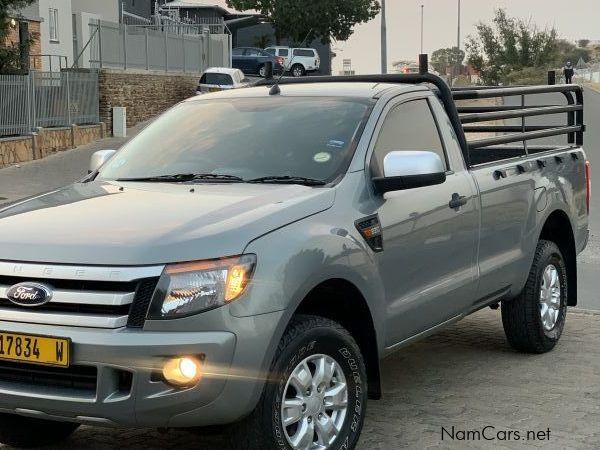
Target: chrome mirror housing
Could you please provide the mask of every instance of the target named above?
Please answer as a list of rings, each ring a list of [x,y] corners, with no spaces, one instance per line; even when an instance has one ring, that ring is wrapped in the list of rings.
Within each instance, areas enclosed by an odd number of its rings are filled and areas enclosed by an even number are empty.
[[[116,152],[116,150],[101,150],[94,153],[91,158],[88,173],[92,173],[98,171],[106,162],[112,158]]]
[[[384,176],[373,179],[376,191],[381,194],[386,192],[409,189],[445,183],[446,178],[445,167],[443,162],[437,153],[426,151],[392,151],[385,156],[383,163],[383,168]]]

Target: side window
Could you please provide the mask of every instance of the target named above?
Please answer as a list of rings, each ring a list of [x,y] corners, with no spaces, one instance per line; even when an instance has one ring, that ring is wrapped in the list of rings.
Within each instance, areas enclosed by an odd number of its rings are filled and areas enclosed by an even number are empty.
[[[286,57],[290,56],[289,55],[289,49],[279,49],[279,56]]]
[[[252,48],[250,48],[246,50],[245,56],[262,56],[260,50]]]
[[[244,50],[243,48],[235,48],[237,49],[233,49],[232,54],[234,56],[243,56]]]
[[[276,49],[272,48],[267,48],[265,51],[271,55],[276,55]]]
[[[313,50],[307,49],[295,49],[294,52],[294,56],[305,57],[312,57],[315,55],[314,54]]]
[[[432,151],[439,155],[447,170],[447,160],[444,149],[432,111],[427,100],[423,99],[406,102],[397,106],[389,112],[379,133],[371,161],[371,168],[374,176],[383,176],[383,160],[390,151]]]

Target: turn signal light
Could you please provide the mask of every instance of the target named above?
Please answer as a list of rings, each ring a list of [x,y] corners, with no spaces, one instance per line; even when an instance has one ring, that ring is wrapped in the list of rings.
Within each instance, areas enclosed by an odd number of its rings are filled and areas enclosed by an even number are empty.
[[[381,225],[378,216],[374,215],[375,216],[366,217],[355,222],[355,226],[359,232],[373,251],[378,252],[383,251],[383,238]]]
[[[200,380],[202,376],[202,365],[198,359],[191,357],[177,357],[167,361],[163,368],[163,376],[166,382],[177,387],[190,387],[197,384]]]

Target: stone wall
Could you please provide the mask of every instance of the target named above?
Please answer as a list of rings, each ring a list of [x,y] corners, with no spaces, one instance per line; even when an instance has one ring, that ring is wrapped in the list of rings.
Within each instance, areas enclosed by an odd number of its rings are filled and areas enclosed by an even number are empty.
[[[106,70],[100,71],[99,77],[100,103],[100,120],[107,124],[107,130],[112,134],[112,107],[127,107],[127,126],[132,127],[161,113],[175,104],[194,95],[200,78],[200,74],[176,74],[135,71]]]
[[[0,139],[0,168],[33,160],[43,158],[51,154],[73,148],[77,146],[86,144],[102,138],[106,136],[106,126],[102,123],[95,125],[78,126],[40,129],[31,135],[5,138]]]

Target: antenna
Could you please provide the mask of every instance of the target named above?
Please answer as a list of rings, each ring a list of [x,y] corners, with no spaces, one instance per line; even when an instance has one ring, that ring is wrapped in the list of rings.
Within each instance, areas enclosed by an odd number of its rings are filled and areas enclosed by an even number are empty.
[[[281,92],[279,85],[281,80],[285,73],[285,62],[281,75],[277,79],[272,87],[270,88],[269,95],[279,95]],[[304,39],[300,44],[300,48],[307,45],[307,41],[309,37],[313,30],[312,27],[307,34]],[[290,68],[291,68],[296,55],[292,55],[292,57],[289,64]]]

